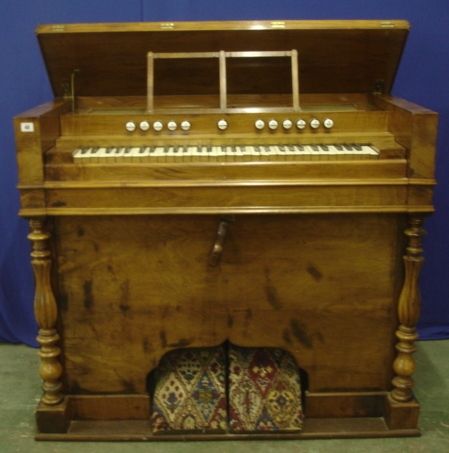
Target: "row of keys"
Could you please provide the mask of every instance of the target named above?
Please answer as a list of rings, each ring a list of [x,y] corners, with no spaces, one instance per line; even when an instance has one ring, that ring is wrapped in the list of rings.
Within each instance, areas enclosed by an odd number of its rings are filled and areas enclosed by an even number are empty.
[[[186,157],[220,158],[221,157],[252,158],[284,156],[318,156],[332,158],[343,156],[355,158],[376,158],[379,154],[378,150],[368,144],[338,144],[330,145],[320,144],[318,145],[272,145],[262,146],[256,145],[234,146],[162,146],[122,147],[89,147],[76,149],[73,153],[75,162],[117,162],[138,161],[144,158],[177,157],[181,158]]]

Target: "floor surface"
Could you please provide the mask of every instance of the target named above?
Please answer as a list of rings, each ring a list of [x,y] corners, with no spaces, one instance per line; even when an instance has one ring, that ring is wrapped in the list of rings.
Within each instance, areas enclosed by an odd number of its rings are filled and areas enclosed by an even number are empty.
[[[414,452],[449,453],[449,341],[419,342],[417,355],[418,369],[415,376],[417,384],[416,393],[422,407],[420,425],[423,435],[419,438],[378,439],[329,440],[275,441],[240,441],[212,442],[116,443],[38,442],[34,441],[34,427],[33,412],[40,395],[40,383],[37,376],[38,362],[36,350],[25,346],[0,344],[0,453],[63,453],[67,452],[98,453],[156,453],[241,453],[278,453],[297,452],[301,453],[342,452],[348,453],[355,452],[399,452],[403,453]]]

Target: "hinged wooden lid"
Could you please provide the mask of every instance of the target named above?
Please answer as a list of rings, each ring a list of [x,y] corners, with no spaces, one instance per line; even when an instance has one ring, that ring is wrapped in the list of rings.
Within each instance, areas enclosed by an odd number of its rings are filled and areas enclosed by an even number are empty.
[[[300,88],[301,93],[390,92],[409,28],[408,22],[404,21],[261,21],[136,23],[43,25],[38,27],[37,34],[55,96],[63,96],[72,72],[77,69],[77,96],[123,96],[146,95],[146,56],[148,52],[168,52],[267,51],[296,49],[298,53]],[[273,74],[273,84],[276,84],[276,74]]]

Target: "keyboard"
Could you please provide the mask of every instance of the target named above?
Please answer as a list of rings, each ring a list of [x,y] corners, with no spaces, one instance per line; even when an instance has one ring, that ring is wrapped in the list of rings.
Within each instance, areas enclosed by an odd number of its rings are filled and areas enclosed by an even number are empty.
[[[148,162],[165,160],[167,157],[182,160],[205,160],[209,161],[220,160],[277,160],[302,159],[311,159],[316,158],[325,160],[330,159],[348,158],[357,159],[376,159],[379,155],[379,151],[374,147],[368,144],[314,144],[310,145],[269,145],[259,146],[255,145],[213,146],[143,146],[91,147],[79,147],[72,152],[75,163],[119,163],[147,161]]]

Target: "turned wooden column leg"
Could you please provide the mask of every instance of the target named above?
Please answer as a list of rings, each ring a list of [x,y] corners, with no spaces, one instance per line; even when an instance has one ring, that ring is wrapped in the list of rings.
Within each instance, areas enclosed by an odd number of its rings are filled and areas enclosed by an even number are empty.
[[[31,260],[36,283],[34,302],[34,310],[39,329],[37,340],[40,346],[39,356],[41,360],[40,365],[40,375],[43,381],[43,393],[41,402],[47,405],[56,405],[63,400],[61,377],[62,373],[62,366],[59,359],[61,351],[58,345],[60,338],[55,327],[57,319],[57,307],[50,280],[51,260],[51,254],[48,243],[50,236],[42,219],[31,219],[30,224],[30,231],[28,238],[32,244]]]
[[[393,389],[390,395],[393,400],[397,402],[407,402],[413,400],[413,395],[412,388],[414,384],[412,377],[416,367],[415,360],[412,354],[416,351],[415,342],[417,338],[416,325],[419,318],[420,308],[419,275],[423,260],[422,251],[422,238],[424,231],[422,227],[423,221],[423,217],[411,216],[409,220],[409,226],[404,232],[408,239],[405,256],[403,257],[405,268],[405,278],[399,300],[398,309],[399,326],[396,335],[398,342],[396,345],[397,355],[393,365],[395,376],[392,381]]]

